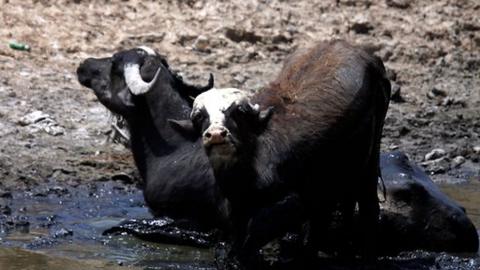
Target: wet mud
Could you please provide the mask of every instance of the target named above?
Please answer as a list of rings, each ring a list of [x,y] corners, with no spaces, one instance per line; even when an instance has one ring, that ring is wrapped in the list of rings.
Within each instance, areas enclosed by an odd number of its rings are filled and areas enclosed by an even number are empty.
[[[299,48],[309,46],[318,40],[344,39],[364,46],[382,58],[392,81],[394,96],[387,116],[382,147],[383,151],[400,150],[425,169],[447,194],[464,206],[478,229],[480,225],[480,48],[480,4],[474,0],[436,0],[414,1],[397,0],[327,1],[222,1],[204,0],[182,1],[42,1],[0,0],[0,122],[0,269],[122,269],[126,266],[153,269],[212,269],[213,249],[147,242],[148,236],[141,236],[138,229],[152,233],[152,229],[133,224],[132,231],[104,236],[103,231],[133,220],[151,219],[137,185],[140,181],[128,149],[109,140],[112,130],[108,113],[91,92],[78,84],[75,73],[78,64],[87,57],[109,56],[116,51],[142,45],[150,46],[166,56],[173,69],[180,72],[188,81],[201,84],[213,72],[217,87],[240,87],[254,92],[273,79],[287,56]],[[479,269],[479,254],[458,255],[417,251],[381,259],[380,264],[386,269]],[[356,262],[339,262],[326,259],[318,263],[326,269],[356,269]],[[30,51],[11,50],[6,44],[11,40],[22,41],[31,47]]]

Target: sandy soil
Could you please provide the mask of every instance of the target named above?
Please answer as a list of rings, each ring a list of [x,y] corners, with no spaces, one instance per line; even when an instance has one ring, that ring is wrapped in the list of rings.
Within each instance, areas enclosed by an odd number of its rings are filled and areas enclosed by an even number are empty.
[[[480,181],[480,2],[473,0],[436,0],[414,1],[405,0],[319,1],[246,0],[240,1],[187,0],[167,1],[88,1],[0,0],[0,187],[0,195],[7,190],[56,181],[73,185],[92,180],[116,178],[133,181],[137,175],[127,148],[107,141],[110,126],[108,113],[88,89],[82,88],[76,80],[75,68],[86,57],[109,56],[118,50],[147,44],[167,56],[171,66],[189,80],[198,83],[207,81],[209,71],[216,75],[216,86],[231,86],[255,90],[274,78],[284,58],[297,48],[312,45],[315,41],[341,38],[365,46],[385,60],[395,91],[400,91],[391,105],[386,122],[383,150],[400,149],[435,175],[434,180],[454,182],[460,180]],[[11,39],[31,45],[31,52],[11,50],[7,45]],[[442,148],[426,158],[426,154],[437,148]]]

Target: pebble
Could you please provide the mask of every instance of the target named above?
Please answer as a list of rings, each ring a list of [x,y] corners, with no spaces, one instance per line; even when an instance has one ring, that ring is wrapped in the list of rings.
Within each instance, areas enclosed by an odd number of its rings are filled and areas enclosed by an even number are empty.
[[[394,70],[390,68],[387,68],[386,70],[387,78],[392,81],[396,81],[397,77],[397,72]]]
[[[251,43],[255,43],[261,41],[262,37],[256,34],[255,32],[251,31],[247,31],[243,29],[227,28],[225,34],[226,37],[231,40],[235,42],[239,42],[244,41]]]
[[[362,15],[358,15],[354,17],[352,23],[349,28],[349,30],[351,30],[358,34],[367,34],[372,30],[374,29],[367,17]]]
[[[55,230],[53,237],[56,238],[64,237],[73,235],[73,231],[65,229],[66,228],[62,228],[60,229],[56,231]]]
[[[452,164],[454,168],[457,168],[458,167],[466,161],[466,159],[462,156],[457,156],[452,160]]]
[[[12,211],[10,207],[7,205],[0,205],[0,213],[4,215],[11,215]]]
[[[65,129],[58,124],[51,116],[41,111],[35,111],[28,114],[19,119],[18,124],[22,126],[27,126],[31,128],[30,133],[34,133],[39,130],[42,130],[49,134],[53,136],[57,136],[65,134]]]
[[[391,99],[392,101],[397,103],[401,103],[405,102],[405,100],[401,95],[401,87],[397,84],[393,84],[392,86],[392,90]]]
[[[434,86],[429,93],[432,97],[428,96],[428,94],[426,95],[430,98],[441,96],[441,97],[445,97],[447,96],[447,92],[446,91],[435,86]]]
[[[437,159],[443,157],[446,153],[445,149],[437,148],[435,149],[434,149],[425,155],[425,159],[426,161],[431,160]]]
[[[386,2],[387,6],[402,9],[406,9],[410,7],[411,1],[412,0],[386,0]]]
[[[480,144],[479,146],[475,146],[473,147],[473,151],[478,154],[479,152],[480,154]]]
[[[25,126],[33,124],[46,119],[50,118],[50,116],[48,114],[44,113],[41,111],[34,111],[22,117],[18,122],[19,125]]]
[[[202,52],[209,53],[211,52],[210,47],[209,39],[205,36],[201,35],[199,36],[198,36],[194,43],[193,47],[198,51]]]

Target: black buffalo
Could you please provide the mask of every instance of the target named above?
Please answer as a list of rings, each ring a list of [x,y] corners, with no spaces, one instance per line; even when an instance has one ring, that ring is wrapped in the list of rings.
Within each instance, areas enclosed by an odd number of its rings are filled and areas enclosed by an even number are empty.
[[[181,78],[171,71],[165,59],[147,48],[119,52],[111,57],[95,59],[88,59],[81,64],[77,72],[81,84],[94,90],[100,101],[113,112],[122,115],[128,122],[132,137],[132,150],[139,170],[145,182],[145,198],[152,212],[157,216],[169,215],[175,218],[184,218],[199,224],[204,228],[224,224],[228,210],[227,204],[218,190],[209,163],[201,146],[201,142],[192,142],[179,136],[165,124],[168,118],[180,118],[189,116],[193,97],[211,87],[212,83],[205,87],[198,87],[185,84]],[[381,204],[381,214],[379,236],[381,250],[388,254],[399,250],[420,249],[462,252],[478,250],[478,239],[475,229],[461,207],[440,192],[420,168],[410,163],[404,154],[397,153],[382,155],[381,168],[387,190],[387,201]],[[277,211],[269,211],[264,217],[263,230],[269,234],[281,225],[302,222],[303,208],[293,194],[277,202]],[[125,77],[125,66],[127,64],[138,64],[142,80],[153,82],[151,86],[140,82],[140,92],[147,88],[149,93],[136,95],[132,93]],[[289,222],[271,222],[284,218]],[[443,226],[433,226],[434,222]],[[157,77],[153,80],[160,67]]]
[[[398,152],[392,152],[382,155],[381,162],[382,175],[385,182],[387,196],[385,202],[381,202],[381,231],[380,244],[382,252],[389,253],[405,250],[415,250],[419,249],[433,251],[464,252],[477,252],[479,247],[479,241],[477,232],[473,224],[466,214],[464,208],[446,196],[435,184],[421,168],[409,161],[405,154]]]
[[[263,230],[266,212],[286,212],[285,201],[298,196],[310,223],[309,242],[318,247],[336,209],[341,209],[346,227],[351,226],[354,210],[357,204],[364,237],[362,241],[366,246],[364,255],[372,256],[376,233],[379,210],[377,187],[379,172],[380,139],[390,96],[390,85],[381,60],[359,48],[342,41],[320,42],[312,48],[297,52],[286,61],[277,79],[258,92],[250,96],[248,92],[237,89],[212,89],[196,97],[191,115],[191,121],[174,121],[174,126],[186,134],[199,132],[203,140],[203,144],[214,170],[216,180],[231,204],[232,214],[236,228],[234,251],[241,260],[249,260],[255,251],[269,239],[263,235],[278,230]],[[289,227],[279,222],[276,227]],[[258,215],[263,222],[256,221]]]
[[[169,216],[176,219],[187,219],[203,228],[219,227],[226,223],[228,213],[226,202],[216,186],[212,171],[200,143],[184,139],[167,124],[167,118],[177,118],[188,117],[194,97],[213,86],[213,76],[206,87],[197,87],[185,83],[180,76],[172,72],[166,60],[149,48],[143,47],[116,53],[112,57],[87,59],[77,68],[78,82],[87,87],[93,89],[100,102],[113,112],[120,115],[126,120],[131,136],[131,149],[136,164],[144,183],[144,198],[155,216]]]

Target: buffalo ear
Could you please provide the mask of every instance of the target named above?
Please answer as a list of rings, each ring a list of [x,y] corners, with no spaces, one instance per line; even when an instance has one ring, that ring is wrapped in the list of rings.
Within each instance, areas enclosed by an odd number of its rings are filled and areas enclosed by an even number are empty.
[[[173,129],[181,134],[185,138],[193,141],[194,140],[198,137],[199,137],[199,133],[195,128],[191,120],[181,120],[167,119],[168,122]]]
[[[274,112],[274,108],[275,107],[271,106],[266,109],[259,112],[258,116],[258,120],[261,125],[261,126],[265,127],[268,123],[272,116]]]

